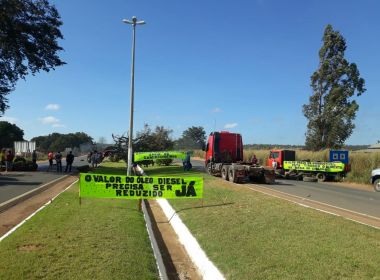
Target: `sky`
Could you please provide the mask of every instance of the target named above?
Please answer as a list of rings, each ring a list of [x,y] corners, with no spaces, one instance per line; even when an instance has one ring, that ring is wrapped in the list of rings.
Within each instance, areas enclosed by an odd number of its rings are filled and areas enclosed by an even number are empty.
[[[173,140],[178,139],[187,128],[194,126],[202,126],[208,135],[211,131],[226,131],[242,133],[244,144],[279,144],[304,145],[307,121],[302,112],[302,106],[307,103],[311,94],[310,77],[318,67],[318,52],[321,47],[324,28],[330,23],[346,39],[347,47],[345,57],[349,62],[356,63],[361,75],[365,79],[367,91],[356,99],[360,107],[355,122],[356,128],[345,144],[354,145],[367,145],[376,143],[380,138],[378,122],[380,118],[379,102],[380,84],[380,1],[374,0],[233,0],[203,0],[181,1],[176,0],[148,1],[112,0],[108,1],[92,0],[56,0],[50,2],[58,9],[63,23],[61,28],[64,38],[58,42],[65,49],[59,55],[67,64],[47,73],[41,72],[18,82],[15,91],[8,95],[10,107],[0,119],[14,123],[23,130],[25,140],[57,132],[63,134],[79,132],[85,132],[97,142],[105,139],[107,143],[113,143],[112,135],[128,135],[130,114],[132,43],[132,27],[121,20],[135,17],[147,23],[136,27],[134,111],[134,135],[148,124],[151,129],[162,126],[173,131],[171,135]]]

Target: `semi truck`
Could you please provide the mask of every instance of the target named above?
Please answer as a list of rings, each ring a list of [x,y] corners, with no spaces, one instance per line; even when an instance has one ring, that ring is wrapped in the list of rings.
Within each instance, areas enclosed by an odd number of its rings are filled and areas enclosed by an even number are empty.
[[[275,182],[275,174],[273,169],[243,161],[243,143],[241,134],[237,133],[231,133],[227,131],[222,131],[220,132],[211,132],[208,139],[205,149],[205,167],[208,174],[215,176],[219,176],[223,179],[236,183],[241,183],[249,181],[271,184]]]
[[[350,166],[348,163],[348,151],[336,151],[338,157],[336,161],[335,158],[336,154],[330,152],[330,157],[335,160],[328,162],[296,161],[296,152],[293,150],[271,150],[267,162],[267,166],[271,166],[275,171],[277,177],[289,179],[295,179],[307,181],[314,181],[323,182],[327,180],[335,180],[339,181],[350,170]]]

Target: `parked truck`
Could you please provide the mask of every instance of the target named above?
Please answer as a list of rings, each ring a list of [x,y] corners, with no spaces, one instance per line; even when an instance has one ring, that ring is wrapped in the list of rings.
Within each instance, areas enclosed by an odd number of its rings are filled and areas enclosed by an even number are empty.
[[[243,147],[242,136],[237,133],[232,133],[225,131],[220,132],[213,132],[209,135],[206,147],[205,148],[205,166],[206,170],[210,175],[222,177],[224,180],[228,180],[232,182],[239,183],[250,181],[260,182],[270,184],[275,182],[275,174],[273,169],[243,161]]]
[[[296,161],[296,152],[292,150],[271,150],[267,162],[267,166],[271,166],[275,171],[277,177],[289,179],[295,179],[307,181],[316,181],[323,182],[327,180],[339,180],[346,175],[349,170],[350,165],[348,163],[348,151],[334,151],[330,152],[331,161],[328,162]]]

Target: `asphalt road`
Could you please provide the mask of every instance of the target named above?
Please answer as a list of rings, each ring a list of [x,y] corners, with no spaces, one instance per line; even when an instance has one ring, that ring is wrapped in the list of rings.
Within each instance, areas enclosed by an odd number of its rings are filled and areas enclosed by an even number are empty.
[[[65,176],[68,173],[58,173],[54,171],[47,172],[48,166],[48,161],[44,161],[42,162],[38,162],[38,170],[33,172],[24,172],[14,171],[6,173],[2,172],[0,176],[0,204],[9,200],[13,198],[21,195],[27,192],[35,189],[42,185]],[[74,158],[73,167],[72,171],[75,171],[77,166],[87,165],[86,156],[83,156]],[[65,160],[63,160],[63,172],[65,167]]]
[[[374,189],[367,190],[355,189],[344,184],[310,182],[297,181],[293,180],[282,180],[276,179],[276,184],[271,185],[263,184],[258,184],[259,186],[289,194],[327,204],[352,211],[375,217],[380,218],[380,192],[371,191]],[[199,160],[192,159],[192,166],[198,169],[204,167],[204,162]]]
[[[357,189],[340,184],[328,183],[307,182],[290,180],[277,180],[275,185],[263,185],[264,187],[290,194],[331,205],[337,207],[364,214],[380,218],[380,194],[379,192]]]
[[[290,180],[277,180],[276,184],[270,185],[260,185],[260,186],[304,198],[346,209],[352,211],[380,218],[380,193],[377,192],[350,188],[340,184],[307,182]],[[61,177],[67,173],[47,172],[48,162],[45,162],[39,162],[39,169],[35,172],[9,172],[7,175],[3,172],[0,176],[0,204],[22,194]],[[73,164],[74,170],[76,166],[87,165],[86,156],[76,157]],[[204,170],[204,162],[200,160],[196,160],[192,159],[193,168],[199,170]],[[63,170],[65,167],[65,163],[63,163]]]

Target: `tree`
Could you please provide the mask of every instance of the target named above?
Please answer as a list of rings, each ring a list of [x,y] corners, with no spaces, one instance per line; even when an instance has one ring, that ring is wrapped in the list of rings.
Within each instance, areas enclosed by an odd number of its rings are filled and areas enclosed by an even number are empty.
[[[23,137],[24,135],[24,131],[14,124],[12,124],[6,121],[0,121],[0,148],[11,148],[14,146],[14,142],[17,141],[24,141]]]
[[[1,0],[0,3],[0,100],[0,117],[9,108],[6,96],[14,89],[16,82],[20,79],[24,79],[28,73],[35,74],[41,70],[48,72],[58,66],[65,64],[58,56],[57,52],[63,50],[58,44],[57,39],[64,39],[59,29],[62,24],[59,14],[55,7],[46,0]]]
[[[355,63],[349,63],[344,57],[344,53],[346,49],[346,41],[338,31],[334,31],[331,25],[327,25],[324,32],[323,39],[323,45],[319,52],[319,68],[315,71],[311,77],[311,85],[313,92],[309,99],[309,104],[303,105],[303,112],[308,121],[305,144],[307,148],[314,150],[319,150],[325,148],[340,148],[352,133],[355,126],[353,122],[356,116],[359,106],[353,98],[355,94],[359,96],[366,91],[364,87],[365,81],[361,77],[358,69]]]
[[[182,133],[182,137],[177,140],[176,144],[179,149],[201,149],[204,144],[206,140],[206,133],[203,127],[196,127],[192,126],[186,130]]]
[[[154,131],[151,130],[148,124],[145,124],[143,130],[136,133],[136,138],[132,142],[133,148],[133,152],[139,152],[162,151],[170,150],[174,147],[174,142],[170,139],[170,135],[173,131],[157,125]],[[120,136],[112,134],[113,139],[115,142],[115,147],[116,153],[118,158],[123,160],[127,163],[128,153],[128,137],[123,135]]]
[[[53,133],[46,136],[40,136],[32,138],[31,141],[35,141],[38,149],[45,152],[52,151],[63,151],[67,148],[79,148],[81,144],[92,143],[93,141],[92,137],[91,137],[85,133],[81,132],[74,133],[64,134],[57,133]]]

